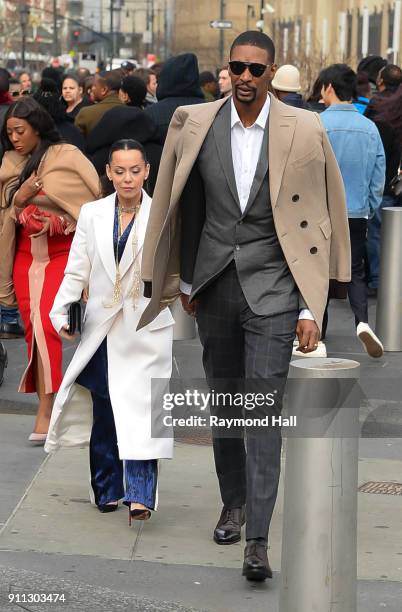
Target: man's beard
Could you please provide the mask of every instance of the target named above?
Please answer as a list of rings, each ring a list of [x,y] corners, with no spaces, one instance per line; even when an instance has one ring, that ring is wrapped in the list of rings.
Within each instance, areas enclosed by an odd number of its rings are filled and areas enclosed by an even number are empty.
[[[255,89],[250,89],[250,93],[251,91],[253,94],[253,96],[251,98],[247,99],[240,98],[238,94],[238,87],[240,86],[236,86],[235,89],[235,96],[238,102],[242,103],[243,104],[250,104],[254,102],[257,96],[257,93]]]

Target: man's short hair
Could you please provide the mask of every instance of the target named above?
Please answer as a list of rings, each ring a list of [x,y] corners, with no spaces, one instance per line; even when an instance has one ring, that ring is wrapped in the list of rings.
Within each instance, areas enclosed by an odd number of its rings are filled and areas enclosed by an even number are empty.
[[[157,75],[151,69],[145,68],[138,68],[133,72],[133,76],[135,76],[139,78],[147,85],[149,84],[151,75]]]
[[[381,74],[379,75],[383,82],[386,88],[391,89],[397,89],[402,82],[402,70],[398,65],[388,64],[381,70]]]
[[[337,96],[341,101],[348,101],[352,99],[356,96],[357,76],[355,72],[346,64],[334,64],[322,70],[319,77],[324,87],[327,88],[331,84]]]
[[[274,43],[271,38],[264,33],[259,31],[252,31],[254,30],[241,33],[233,42],[231,46],[230,53],[231,58],[233,51],[235,47],[240,46],[248,45],[255,46],[266,51],[271,62],[275,62],[275,47]]]
[[[204,86],[208,83],[216,83],[216,79],[212,72],[208,71],[202,71],[199,76],[199,80],[200,86]]]
[[[119,91],[120,87],[121,87],[122,77],[121,71],[118,69],[115,70],[99,72],[99,76],[105,83],[109,90],[114,91]]]

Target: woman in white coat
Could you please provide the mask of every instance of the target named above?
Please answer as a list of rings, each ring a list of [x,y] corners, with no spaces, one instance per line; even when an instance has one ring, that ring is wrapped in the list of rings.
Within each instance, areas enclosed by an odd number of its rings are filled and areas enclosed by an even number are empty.
[[[67,370],[55,402],[45,450],[51,452],[62,446],[79,446],[89,442],[91,479],[93,499],[101,512],[116,511],[120,498],[129,508],[129,519],[147,520],[157,505],[158,459],[172,457],[173,441],[161,427],[162,395],[171,375],[173,328],[174,320],[168,308],[163,309],[156,319],[143,329],[136,331],[137,324],[149,300],[143,296],[141,276],[141,256],[151,202],[142,187],[150,172],[143,146],[132,140],[120,140],[112,146],[106,171],[117,193],[82,207],[64,276],[50,315],[54,327],[63,338],[71,339],[68,329],[68,312],[70,304],[81,299],[82,291],[88,287],[89,295],[84,318],[81,341]]]

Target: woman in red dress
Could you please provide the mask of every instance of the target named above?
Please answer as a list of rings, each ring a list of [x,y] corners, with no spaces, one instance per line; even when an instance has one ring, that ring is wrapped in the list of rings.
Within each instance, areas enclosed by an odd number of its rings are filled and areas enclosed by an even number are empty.
[[[5,152],[0,169],[1,197],[1,222],[0,251],[8,254],[0,262],[0,303],[8,307],[16,298],[25,327],[25,336],[28,348],[28,365],[21,380],[19,392],[37,392],[39,399],[39,406],[34,430],[29,439],[41,443],[46,437],[52,409],[54,393],[58,391],[62,378],[62,347],[60,338],[50,322],[49,315],[56,294],[61,283],[81,205],[99,197],[99,184],[97,174],[93,166],[75,146],[63,143],[49,114],[31,98],[25,98],[12,105],[6,115],[2,135],[2,141]]]

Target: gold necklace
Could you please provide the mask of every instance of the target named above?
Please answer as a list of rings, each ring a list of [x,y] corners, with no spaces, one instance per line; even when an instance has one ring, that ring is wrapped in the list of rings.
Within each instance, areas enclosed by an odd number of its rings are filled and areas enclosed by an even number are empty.
[[[118,256],[118,251],[121,237],[123,233],[122,228],[122,212],[125,212],[129,209],[125,209],[118,204],[117,206],[118,218],[118,234],[116,243],[115,256],[116,275],[114,284],[112,302],[103,306],[110,308],[120,303],[122,299],[121,283],[121,279]],[[138,296],[140,285],[140,272],[135,265],[133,286],[128,297],[133,297],[133,305],[135,308],[136,300]],[[137,213],[141,206],[141,202],[131,209],[134,213],[133,241],[132,239],[133,254],[136,254],[138,244],[135,225],[137,218]]]

